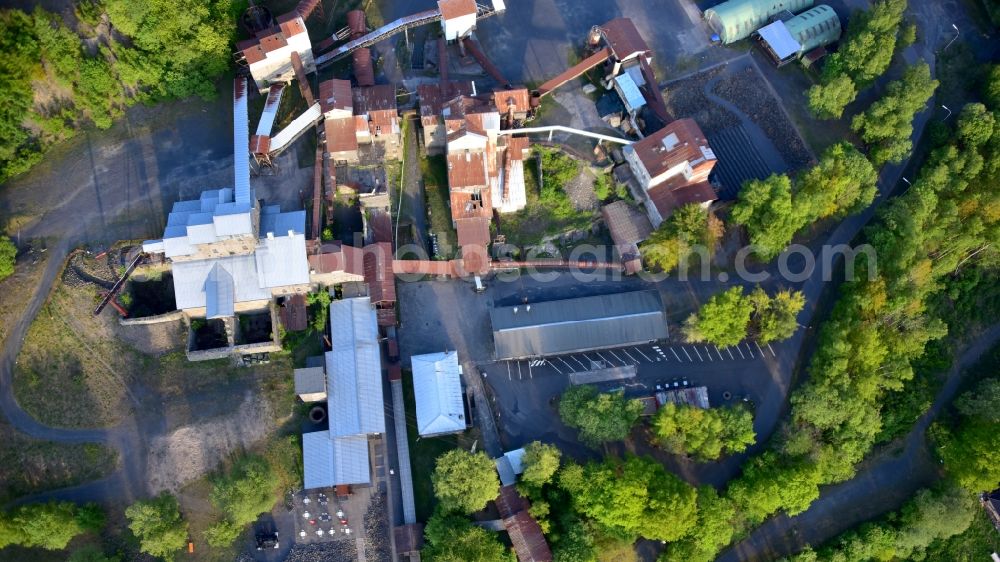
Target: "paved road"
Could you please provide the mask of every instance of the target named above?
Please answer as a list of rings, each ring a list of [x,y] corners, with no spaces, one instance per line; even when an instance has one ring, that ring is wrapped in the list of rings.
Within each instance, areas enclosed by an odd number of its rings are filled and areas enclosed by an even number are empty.
[[[928,412],[923,415],[903,440],[902,450],[887,448],[865,463],[857,476],[846,482],[827,488],[818,500],[805,512],[794,517],[782,514],[769,520],[719,558],[719,562],[728,562],[775,559],[795,553],[806,545],[818,545],[861,522],[878,516],[898,506],[917,490],[935,481],[939,476],[938,464],[928,446],[926,436],[927,427],[952,400],[960,387],[963,373],[1000,340],[1000,325],[995,325],[980,336],[965,349],[949,371],[946,381]]]

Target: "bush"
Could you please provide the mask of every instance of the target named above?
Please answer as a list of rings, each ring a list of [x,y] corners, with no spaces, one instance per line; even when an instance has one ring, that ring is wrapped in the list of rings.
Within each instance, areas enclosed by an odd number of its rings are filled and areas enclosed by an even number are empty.
[[[12,240],[6,236],[0,236],[0,280],[5,279],[14,273],[17,249]]]
[[[624,398],[623,392],[599,392],[597,388],[591,385],[571,386],[561,397],[559,403],[559,413],[563,422],[570,427],[578,429],[581,442],[595,447],[604,442],[611,441],[619,441],[625,439],[641,413],[643,408],[641,402]]]
[[[181,516],[176,498],[170,494],[165,492],[155,498],[135,502],[125,510],[125,515],[130,520],[129,528],[140,541],[140,549],[146,553],[172,562],[176,553],[186,545],[188,533],[188,526]]]
[[[210,537],[214,542],[213,546],[226,546],[238,537],[244,526],[255,521],[260,514],[271,510],[276,501],[274,475],[271,467],[265,459],[255,456],[245,456],[235,462],[232,468],[226,473],[213,478],[213,488],[210,494],[211,503],[224,514],[226,520],[210,529]]]

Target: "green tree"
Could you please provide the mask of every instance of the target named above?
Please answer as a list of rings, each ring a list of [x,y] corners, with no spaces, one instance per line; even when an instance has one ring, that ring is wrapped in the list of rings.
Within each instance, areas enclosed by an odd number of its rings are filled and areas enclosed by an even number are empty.
[[[728,499],[720,497],[713,487],[707,485],[697,488],[697,522],[694,527],[697,531],[677,542],[670,543],[659,559],[659,562],[711,562],[721,548],[729,544],[732,539],[736,515],[734,506]]]
[[[916,42],[917,38],[917,27],[916,23],[910,22],[900,30],[899,42],[899,46],[904,48],[909,46]]]
[[[213,487],[209,497],[213,505],[225,515],[226,521],[213,527],[209,536],[212,546],[227,546],[238,537],[244,526],[256,520],[261,513],[270,511],[275,502],[273,470],[265,459],[255,456],[246,456],[239,459],[228,472],[217,476],[212,481]]]
[[[907,157],[912,147],[910,137],[912,133],[912,122],[915,114],[922,110],[938,86],[938,81],[931,79],[929,66],[924,62],[907,68],[901,80],[892,82],[887,86],[885,95],[869,107],[865,112],[854,117],[852,127],[869,146],[872,160],[877,166],[889,162],[898,163]]]
[[[550,444],[544,444],[538,441],[534,441],[525,446],[525,451],[522,461],[524,470],[520,477],[523,484],[536,490],[549,483],[559,468],[561,454],[558,448]]]
[[[805,223],[801,213],[793,206],[791,181],[787,175],[772,175],[764,180],[750,180],[744,185],[732,210],[732,219],[738,224],[745,226],[757,253],[761,258],[768,261],[780,254],[791,241],[794,235]]]
[[[938,453],[951,477],[961,486],[973,492],[989,491],[996,488],[1000,478],[1000,469],[990,456],[1000,445],[1000,412],[997,408],[1000,403],[1000,379],[984,379],[974,390],[964,394],[956,400],[955,406],[960,414],[952,429],[939,424],[933,427],[932,432]]]
[[[717,460],[724,452],[728,454],[741,452],[755,442],[752,413],[743,407],[727,407],[704,409],[689,405],[680,405],[669,403],[657,411],[652,421],[653,432],[662,446],[674,454],[690,455],[701,461]]]
[[[471,453],[461,449],[453,449],[441,455],[436,461],[435,469],[431,477],[435,494],[443,511],[469,514],[483,509],[487,503],[498,496],[500,484],[493,461],[483,452]]]
[[[452,514],[444,514],[438,511],[428,521],[424,531],[426,545],[421,551],[421,558],[433,562],[515,562],[515,558],[498,539],[497,534],[472,525],[466,518]]]
[[[963,107],[959,114],[957,121],[957,132],[959,140],[969,146],[981,146],[985,144],[992,138],[995,128],[995,117],[983,104],[973,103]]]
[[[170,494],[165,492],[155,498],[135,502],[126,509],[125,514],[130,521],[129,528],[140,541],[140,548],[145,553],[171,561],[176,553],[185,546],[187,540],[188,526],[181,516],[176,498]]]
[[[625,440],[643,410],[641,402],[625,398],[622,392],[601,393],[596,387],[589,385],[571,386],[560,398],[559,411],[562,421],[568,426],[578,429],[581,441],[591,446],[597,446],[603,442]]]
[[[737,509],[751,523],[759,523],[783,508],[790,516],[804,511],[819,495],[819,483],[822,475],[817,464],[801,459],[781,459],[772,452],[767,452],[762,455],[751,459],[744,466],[743,474],[729,485],[727,494]]]
[[[712,296],[698,311],[687,319],[684,326],[684,333],[688,341],[706,341],[719,346],[725,347],[736,345],[746,337],[753,306],[749,298],[745,297],[743,287],[735,286],[723,292]]]
[[[820,119],[839,119],[847,105],[854,101],[857,95],[857,90],[854,82],[847,74],[839,74],[825,83],[815,84],[806,92],[808,108],[813,115]]]
[[[0,236],[0,282],[14,274],[14,263],[17,257],[17,246],[14,245],[14,241],[7,236]]]
[[[650,236],[642,245],[644,261],[666,272],[671,271],[695,254],[705,257],[711,256],[724,231],[721,221],[700,205],[693,203],[677,208]]]
[[[798,313],[804,308],[805,298],[801,291],[780,290],[773,298],[767,296],[763,289],[757,287],[751,294],[749,298],[753,305],[754,310],[751,330],[755,335],[758,342],[762,344],[786,339],[792,336],[798,327],[797,318]]]
[[[824,151],[818,164],[796,178],[794,199],[796,207],[801,209],[808,222],[832,216],[841,217],[861,211],[871,203],[877,193],[878,173],[868,159],[851,144],[847,142],[841,142],[833,145]]]
[[[849,22],[847,30],[836,53],[830,56],[823,69],[823,76],[826,81],[840,74],[848,74],[862,89],[872,83],[888,69],[895,51],[900,24],[907,4],[906,0],[879,0],[874,2],[870,10],[853,14]]]
[[[597,556],[593,539],[584,525],[571,509],[567,509],[562,515],[560,522],[561,531],[556,536],[552,537],[551,546],[554,562],[596,562]]]
[[[612,535],[630,541],[642,537],[653,540],[673,541],[682,537],[696,524],[696,494],[693,488],[665,470],[661,464],[649,458],[629,456],[623,461],[611,457],[600,463],[591,462],[584,466],[568,465],[559,473],[560,486],[570,493],[573,503],[577,510]]]
[[[1000,379],[990,378],[980,382],[973,391],[968,392],[959,397],[955,402],[956,409],[966,418],[981,418],[984,422],[1000,424]]]
[[[3,516],[4,521],[0,528],[0,548],[9,544],[16,544],[26,547],[34,547],[52,550],[60,550],[65,548],[73,538],[88,530],[81,523],[77,516],[77,505],[71,502],[35,503],[22,505],[12,512]]]
[[[1000,108],[1000,65],[994,64],[989,67],[985,75],[982,90],[983,100],[989,107],[995,109]]]

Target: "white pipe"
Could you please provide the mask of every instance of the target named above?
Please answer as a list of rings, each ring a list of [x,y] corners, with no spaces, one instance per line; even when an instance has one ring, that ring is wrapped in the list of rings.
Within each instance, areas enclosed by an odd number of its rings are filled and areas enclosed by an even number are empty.
[[[626,145],[633,144],[634,141],[573,128],[557,125],[552,126],[534,127],[515,129],[500,130],[499,135],[505,135],[561,132],[579,135],[606,141]]]

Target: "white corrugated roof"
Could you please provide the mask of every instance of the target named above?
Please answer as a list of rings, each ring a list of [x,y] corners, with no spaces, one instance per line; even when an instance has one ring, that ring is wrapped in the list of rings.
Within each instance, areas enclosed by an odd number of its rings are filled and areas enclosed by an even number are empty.
[[[465,430],[466,426],[458,361],[456,351],[419,355],[411,357],[418,432],[422,436],[456,432]]]
[[[234,316],[234,300],[235,296],[234,281],[230,273],[216,263],[210,271],[206,281],[205,291],[206,295],[206,318],[220,318]]]
[[[213,268],[218,265],[233,278],[233,302],[242,302],[271,299],[270,290],[259,286],[254,255],[238,255],[206,260],[175,262],[172,267],[177,309],[182,310],[207,306],[206,283]]]
[[[330,487],[342,484],[371,484],[367,437],[359,436],[331,439],[326,431],[303,433],[303,447],[304,489],[310,489]]]
[[[784,22],[779,20],[759,29],[758,33],[763,40],[766,41],[779,60],[783,60],[799,52],[802,46],[798,43],[787,29]]]
[[[294,379],[295,394],[299,395],[304,394],[326,393],[326,377],[323,367],[308,367],[304,368],[295,369],[293,373]]]
[[[305,245],[305,236],[300,233],[292,236],[278,236],[262,239],[257,247],[255,255],[260,286],[271,288],[309,283],[309,268]]]
[[[254,199],[249,180],[249,130],[247,100],[247,81],[245,77],[237,77],[234,82],[234,124],[233,135],[234,157],[234,200],[238,203],[248,206],[252,205]]]
[[[379,346],[376,314],[368,296],[334,301],[330,306],[332,348],[326,355],[328,399],[330,422],[329,428],[331,437],[336,437],[385,432],[385,424],[383,390],[381,380],[381,359]]]

